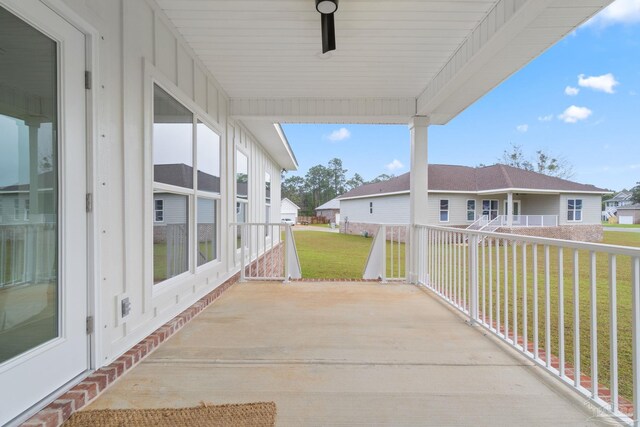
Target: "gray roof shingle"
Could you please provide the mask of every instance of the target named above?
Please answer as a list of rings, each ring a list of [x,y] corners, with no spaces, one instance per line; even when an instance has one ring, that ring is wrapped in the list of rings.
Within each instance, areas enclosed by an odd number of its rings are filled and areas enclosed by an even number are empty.
[[[605,193],[609,191],[589,184],[583,184],[501,164],[482,167],[473,167],[454,165],[430,164],[428,168],[428,190],[433,191],[446,191],[479,192],[506,189],[539,190],[571,192],[596,192]],[[363,196],[409,191],[410,172],[383,182],[363,185],[340,196],[341,199]]]

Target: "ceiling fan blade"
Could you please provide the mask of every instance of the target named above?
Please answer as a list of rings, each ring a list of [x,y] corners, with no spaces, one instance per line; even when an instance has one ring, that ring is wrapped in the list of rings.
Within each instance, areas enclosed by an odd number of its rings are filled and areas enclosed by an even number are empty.
[[[334,14],[332,13],[330,14],[321,14],[322,43],[323,53],[337,49],[336,48],[335,26],[334,23]]]

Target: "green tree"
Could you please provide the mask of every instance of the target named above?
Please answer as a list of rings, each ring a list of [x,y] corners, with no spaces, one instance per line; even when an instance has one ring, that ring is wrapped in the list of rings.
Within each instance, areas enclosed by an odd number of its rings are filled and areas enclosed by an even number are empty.
[[[634,187],[631,189],[632,197],[631,199],[634,204],[640,203],[640,182],[637,182],[635,187]]]
[[[338,158],[332,158],[328,163],[328,169],[330,173],[331,178],[331,182],[333,189],[334,197],[345,192],[346,174],[347,170],[343,168],[342,160]]]
[[[373,179],[365,183],[368,183],[366,184],[372,183],[376,183],[386,181],[395,177],[395,175],[391,174],[384,174],[384,173],[379,175]]]
[[[346,181],[345,186],[345,192],[351,190],[360,186],[364,184],[365,182],[361,175],[357,173],[355,173],[352,178]]]
[[[511,148],[503,152],[502,158],[498,158],[498,162],[521,169],[538,172],[547,175],[565,179],[570,179],[573,175],[573,168],[565,158],[553,155],[542,150],[537,150],[535,156],[530,160],[526,157],[521,145],[511,144]]]

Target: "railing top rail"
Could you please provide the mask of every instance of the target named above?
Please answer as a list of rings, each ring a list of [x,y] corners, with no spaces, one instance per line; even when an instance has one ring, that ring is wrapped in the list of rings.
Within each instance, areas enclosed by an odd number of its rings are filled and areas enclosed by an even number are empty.
[[[255,223],[251,222],[253,223],[230,223],[229,226],[236,226],[240,225],[240,226],[244,225],[249,226],[266,225],[277,226],[275,225],[282,226],[286,226],[290,224],[288,224],[279,222],[267,223]]]
[[[491,232],[450,227],[430,225],[416,224],[415,227],[425,228],[435,230],[463,233],[483,237],[487,237],[504,240],[510,240],[534,244],[555,246],[559,246],[565,248],[604,252],[616,255],[625,255],[633,257],[640,257],[640,248],[636,248],[614,245],[586,242],[540,237],[535,237],[515,234]]]

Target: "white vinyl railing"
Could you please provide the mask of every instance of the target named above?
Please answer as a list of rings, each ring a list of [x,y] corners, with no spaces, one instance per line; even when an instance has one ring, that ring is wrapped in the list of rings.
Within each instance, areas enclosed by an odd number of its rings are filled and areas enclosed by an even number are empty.
[[[236,243],[237,253],[237,261],[240,265],[240,280],[280,280],[284,281],[301,278],[301,269],[291,225],[283,223],[234,223],[230,225],[232,230],[232,240]]]
[[[472,324],[480,325],[554,375],[561,381],[588,399],[590,403],[623,422],[638,425],[640,414],[640,250],[635,248],[431,226],[418,225],[414,229],[418,262],[416,268],[418,281],[454,307],[468,315]]]
[[[489,225],[489,219],[488,215],[483,215],[467,227],[467,229],[474,230],[480,230],[484,228],[488,223]]]
[[[0,288],[19,284],[38,282],[48,282],[57,280],[57,225],[52,223],[0,225]]]
[[[555,227],[559,225],[558,219],[558,215],[513,215],[511,219],[511,224],[509,224],[509,217],[506,215],[499,215],[484,226],[477,230],[494,231],[498,228],[503,227]]]
[[[390,280],[406,280],[407,276],[407,258],[409,254],[407,250],[409,238],[409,232],[410,228],[408,224],[381,224],[375,234],[365,267],[363,278],[369,280],[380,280],[383,282]]]

